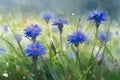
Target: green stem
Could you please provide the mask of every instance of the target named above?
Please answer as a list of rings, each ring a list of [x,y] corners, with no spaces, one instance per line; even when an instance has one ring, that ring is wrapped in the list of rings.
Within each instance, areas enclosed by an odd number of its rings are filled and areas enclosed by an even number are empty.
[[[50,24],[46,23],[47,29],[46,30],[48,34],[49,39],[51,35],[50,32],[49,25]]]
[[[62,33],[60,33],[60,42],[61,54],[63,52],[62,41]]]
[[[90,62],[93,57],[93,53],[95,49],[97,42],[98,29],[97,27],[96,29],[95,36],[93,41],[95,42],[94,45],[93,49],[92,50],[91,55],[89,60],[89,64]]]
[[[94,44],[94,48],[92,50],[92,54],[94,50],[97,42],[97,38],[98,32],[98,28],[96,28],[95,36],[94,39],[95,43]]]
[[[18,45],[20,49],[22,54],[27,61],[29,62],[29,61],[26,56],[22,47],[20,43],[16,38],[15,34],[12,28],[10,27],[9,27],[14,37],[17,42]],[[4,18],[8,25],[10,25],[7,19],[5,18]],[[14,26],[16,26],[15,23]]]
[[[38,78],[37,65],[37,61],[34,61],[33,64],[33,72],[34,76],[33,79],[36,80],[40,80]]]
[[[102,47],[102,42],[99,47],[99,49],[93,61],[93,62],[88,68],[86,73],[83,77],[84,80],[86,78],[88,74],[91,70],[93,66],[96,62],[98,54],[99,54]]]
[[[114,59],[114,57],[111,52],[107,47],[105,44],[106,51],[107,50],[113,59]]]
[[[80,15],[77,26],[77,30],[78,32],[80,21],[81,21],[81,17]]]
[[[78,47],[76,47],[76,52],[75,50],[76,58],[76,64],[78,60],[78,62],[80,71],[81,71],[81,72],[83,76],[83,73],[81,69],[82,69],[82,67],[79,55]]]
[[[89,28],[90,27],[92,27],[90,26],[94,24],[90,22],[87,26],[87,28],[85,30],[86,32]]]

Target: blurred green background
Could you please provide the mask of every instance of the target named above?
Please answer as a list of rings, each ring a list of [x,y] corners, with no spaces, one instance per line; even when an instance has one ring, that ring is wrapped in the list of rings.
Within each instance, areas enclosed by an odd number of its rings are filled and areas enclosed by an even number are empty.
[[[34,14],[38,14],[37,15],[42,11],[51,11],[63,16],[68,15],[70,16],[74,14],[76,15],[80,15],[80,13],[83,14],[83,13],[86,14],[90,11],[99,8],[99,10],[103,10],[107,12],[109,15],[111,19],[118,21],[120,20],[119,17],[120,19],[120,0],[0,0],[0,13],[7,14],[11,13],[12,12],[22,12],[23,15],[26,16]]]

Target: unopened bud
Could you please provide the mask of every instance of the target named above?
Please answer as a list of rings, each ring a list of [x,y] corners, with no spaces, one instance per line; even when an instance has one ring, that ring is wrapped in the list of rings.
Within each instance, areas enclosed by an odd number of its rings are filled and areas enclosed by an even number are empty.
[[[55,53],[56,55],[56,48],[52,39],[50,39],[50,45],[52,49]]]

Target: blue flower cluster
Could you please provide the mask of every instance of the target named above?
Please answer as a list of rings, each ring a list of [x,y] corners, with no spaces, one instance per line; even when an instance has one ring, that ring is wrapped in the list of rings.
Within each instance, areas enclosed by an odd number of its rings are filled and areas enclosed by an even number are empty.
[[[46,52],[46,48],[40,43],[36,41],[36,37],[40,35],[42,31],[42,29],[37,24],[33,24],[29,26],[25,29],[24,28],[25,36],[31,38],[33,42],[25,47],[25,52],[29,55],[27,56],[32,56],[32,57],[34,61],[37,60],[37,57],[45,54]],[[77,48],[80,42],[81,43],[82,43],[86,41],[86,36],[83,32],[78,30],[78,31],[75,32],[70,35],[67,36],[67,38],[69,42],[70,43],[74,44]],[[98,11],[95,11],[91,12],[91,13],[88,19],[89,20],[93,20],[96,24],[97,29],[101,23],[107,19],[107,14],[103,12]],[[63,27],[65,24],[69,24],[67,23],[69,22],[61,18],[57,18],[57,20],[56,18],[52,25],[58,26],[59,32],[62,33],[63,31]],[[50,19],[54,18],[53,17],[53,14],[48,12],[46,12],[42,14],[42,18],[48,23]],[[98,39],[101,41],[105,41],[106,39],[106,33],[102,33],[98,35]]]
[[[57,25],[60,33],[62,33],[63,29],[63,27],[65,24],[69,24],[67,23],[69,22],[61,18],[56,18],[52,25]],[[50,12],[44,12],[41,14],[41,18],[45,20],[47,24],[49,23],[50,19],[53,19],[54,17],[54,15]]]
[[[24,30],[25,32],[25,36],[30,37],[31,38],[33,42],[32,43],[27,45],[25,48],[25,53],[29,54],[28,55],[28,56],[32,56],[33,63],[34,61],[35,63],[38,57],[39,56],[40,56],[46,53],[46,48],[40,43],[36,41],[36,37],[39,36],[42,30],[37,24],[33,24],[29,26]]]

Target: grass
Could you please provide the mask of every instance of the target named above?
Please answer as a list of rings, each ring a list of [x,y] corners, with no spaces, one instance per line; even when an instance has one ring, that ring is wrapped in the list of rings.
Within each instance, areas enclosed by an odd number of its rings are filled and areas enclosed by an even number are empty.
[[[50,33],[51,34],[49,39],[48,35],[47,26],[45,22],[37,16],[32,15],[34,16],[27,18],[23,17],[17,18],[17,16],[13,17],[14,16],[7,16],[9,17],[2,16],[0,23],[3,27],[3,25],[8,25],[10,29],[7,33],[3,30],[0,31],[0,47],[4,47],[6,51],[5,53],[1,53],[0,56],[0,79],[3,80],[54,80],[119,80],[120,78],[119,74],[120,74],[119,53],[119,52],[115,50],[120,47],[119,44],[119,34],[118,36],[114,34],[115,30],[113,23],[112,22],[112,27],[110,21],[108,21],[100,26],[98,33],[102,31],[103,32],[110,32],[111,30],[112,34],[113,32],[111,40],[107,43],[103,44],[103,42],[101,47],[100,48],[101,42],[96,39],[94,41],[95,33],[95,29],[94,25],[90,22],[86,21],[84,17],[78,24],[78,20],[76,23],[74,19],[70,20],[70,21],[69,25],[65,25],[63,29],[62,40],[63,41],[62,45],[63,51],[63,55],[61,55],[61,50],[59,36],[59,32],[56,33],[52,32],[52,27],[56,28],[58,27],[54,26],[51,25],[52,21],[48,25]],[[43,44],[44,44],[47,49],[47,53],[43,56],[40,56],[37,62],[37,78],[34,78],[35,74],[33,72],[33,66],[31,57],[28,57],[25,52],[24,54],[24,49],[25,45],[29,44],[31,41],[24,36],[24,32],[23,29],[30,24],[34,24],[35,23],[39,24],[42,28],[43,29],[42,34],[36,39],[39,41]],[[73,44],[68,44],[67,37],[67,35],[72,33],[72,32],[76,31],[77,27],[79,28],[80,23],[84,27],[80,30],[82,31],[86,34],[89,39],[90,37],[90,41],[86,41],[84,44],[80,44],[78,48],[79,49],[80,65],[79,63],[75,61],[77,60],[75,56],[71,57],[68,56],[72,51],[75,55],[75,48]],[[107,60],[106,61],[102,60],[104,62],[101,64],[99,64],[98,58],[93,56],[91,57],[92,52],[96,52],[92,49],[98,49],[100,50],[96,53],[102,52],[104,53],[104,57],[103,59],[107,58]],[[50,38],[52,38],[53,41],[56,48],[56,56],[50,45]],[[21,34],[23,40],[19,42],[14,35],[17,33]],[[7,77],[2,75],[6,73],[9,75]]]

